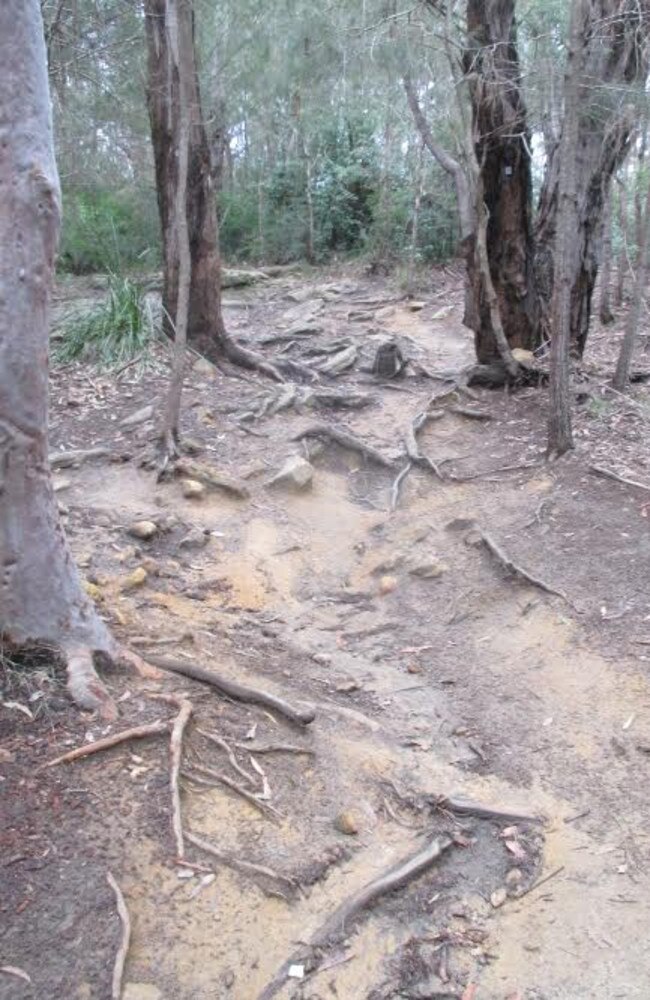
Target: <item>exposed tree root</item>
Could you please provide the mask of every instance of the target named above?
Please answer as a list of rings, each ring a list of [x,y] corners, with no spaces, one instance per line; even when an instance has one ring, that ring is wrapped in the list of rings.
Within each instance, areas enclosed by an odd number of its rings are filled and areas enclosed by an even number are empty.
[[[315,755],[315,751],[310,748],[297,746],[290,744],[268,744],[240,743],[238,742],[234,744],[237,748],[245,750],[252,754],[260,754],[285,753],[300,755]]]
[[[161,678],[162,673],[138,654],[124,646],[120,646],[118,650],[116,658],[118,662],[123,662],[132,668],[140,678],[148,680],[157,680]],[[172,640],[169,639],[165,640],[150,640],[153,642],[178,642],[178,639]]]
[[[186,835],[187,841],[207,853],[213,856],[226,865],[246,873],[264,876],[284,883],[293,891],[296,886],[296,881],[265,866],[240,859],[221,851],[211,843],[189,832]]]
[[[197,681],[210,685],[232,699],[250,704],[257,704],[277,711],[290,721],[299,725],[307,725],[315,719],[315,712],[312,707],[302,709],[292,706],[281,698],[269,693],[254,689],[225,678],[194,663],[158,657],[150,657],[150,662],[164,670],[185,676]]]
[[[217,734],[208,732],[197,727],[197,733],[212,742],[226,752],[231,765],[236,772],[240,774],[248,784],[254,786],[256,782],[252,775],[247,772],[239,763],[230,745],[222,738]]]
[[[357,917],[384,895],[404,886],[427,870],[453,843],[450,837],[445,836],[432,840],[414,854],[400,861],[340,905],[312,936],[307,947],[297,952],[283,964],[274,977],[259,994],[258,1000],[269,1000],[277,994],[286,982],[291,965],[298,963],[307,965],[307,971],[314,971],[320,964],[319,952],[330,944],[343,938],[349,933],[350,926]]]
[[[334,426],[323,424],[314,424],[293,437],[291,441],[298,441],[312,437],[316,437],[326,441],[330,441],[359,454],[371,461],[385,468],[394,468],[394,460],[388,458],[371,446],[366,444],[349,433]]]
[[[499,807],[494,807],[469,799],[458,797],[441,795],[433,798],[433,804],[438,809],[455,813],[459,815],[470,815],[482,819],[498,820],[510,823],[523,822],[540,822],[542,818],[540,816]]]
[[[398,474],[391,488],[390,509],[392,512],[396,509],[399,499],[401,488],[413,465],[413,463],[410,459]]]
[[[600,466],[590,466],[589,471],[596,475],[616,481],[645,491],[650,493],[650,485],[644,484],[640,482],[621,476],[613,471]]]
[[[553,587],[537,577],[531,574],[513,561],[490,535],[481,529],[479,529],[482,540],[487,549],[506,571],[548,594],[562,598],[572,609],[577,610],[565,593]]]
[[[96,711],[107,721],[114,721],[117,717],[117,707],[113,699],[97,674],[93,660],[93,651],[90,647],[73,644],[69,644],[62,648],[67,664],[67,689],[70,696],[77,705],[85,710]]]
[[[161,693],[149,696],[178,707],[178,713],[174,720],[171,728],[170,745],[170,788],[172,808],[172,828],[175,840],[177,860],[182,861],[185,856],[179,785],[179,779],[182,756],[182,742],[185,729],[193,711],[193,707],[190,701],[185,698]]]
[[[111,451],[108,448],[98,447],[97,448],[74,450],[59,452],[53,452],[49,454],[49,461],[50,467],[54,470],[56,469],[69,468],[80,465],[84,462],[92,459],[105,458],[111,455]]]
[[[170,731],[170,726],[169,722],[158,720],[157,721],[128,729],[73,749],[41,766],[49,768],[64,763],[68,763],[103,751],[133,739],[140,739]]]
[[[449,407],[449,412],[472,420],[488,422],[494,419],[493,415],[489,412],[469,407],[458,405]]]
[[[120,944],[115,959],[112,980],[111,1000],[121,1000],[124,969],[130,943],[131,931],[131,925],[129,913],[122,891],[110,871],[107,874],[107,882],[115,894],[117,910],[122,926],[122,934]]]
[[[199,784],[207,784],[213,787],[217,784],[222,784],[238,794],[266,817],[276,822],[281,818],[281,814],[272,806],[227,776],[203,765],[195,764],[193,769],[201,773],[197,774],[192,771],[184,771],[182,776]]]
[[[259,354],[243,347],[229,336],[224,336],[223,341],[223,349],[226,359],[236,365],[252,371],[256,371],[278,382],[283,382],[284,378],[276,366],[269,363]]]

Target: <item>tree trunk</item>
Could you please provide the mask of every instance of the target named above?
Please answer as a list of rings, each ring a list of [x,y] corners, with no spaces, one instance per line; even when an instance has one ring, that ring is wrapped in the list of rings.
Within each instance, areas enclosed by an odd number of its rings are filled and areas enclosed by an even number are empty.
[[[577,248],[571,292],[571,351],[577,356],[582,356],[588,335],[593,295],[601,253],[604,202],[611,178],[625,160],[634,131],[636,114],[628,90],[643,86],[648,70],[648,39],[650,35],[650,0],[589,0],[585,13],[580,47],[584,52],[584,79],[577,125],[583,168],[577,178],[579,211],[578,224],[573,237]],[[551,255],[559,222],[558,171],[554,163],[558,153],[549,162],[541,194],[536,229],[540,257]]]
[[[113,640],[84,592],[63,532],[53,491],[48,460],[48,342],[51,290],[60,223],[60,190],[54,155],[43,24],[38,0],[5,0],[0,5],[0,203],[0,493],[3,499],[0,508],[0,633],[5,642],[20,644],[44,642],[60,649],[69,661],[69,692],[81,706],[113,715],[114,705],[94,672],[93,652],[112,653]]]
[[[533,350],[540,344],[539,311],[535,283],[532,209],[531,154],[516,41],[515,0],[467,0],[467,33],[463,62],[471,97],[473,137],[487,219],[486,243],[492,281],[497,298],[502,325],[509,347]],[[490,364],[501,357],[493,324],[493,309],[478,267],[469,273],[476,305],[469,319],[475,333],[476,351],[479,362]]]
[[[639,232],[640,243],[637,249],[637,262],[632,302],[628,313],[624,335],[613,380],[613,387],[622,393],[628,387],[630,367],[634,350],[642,310],[648,267],[648,259],[650,216],[650,184],[646,190],[645,208],[641,213]]]
[[[623,180],[618,182],[618,213],[619,247],[617,260],[616,305],[622,307],[625,296],[625,282],[628,269],[628,219],[626,186]]]
[[[191,275],[187,337],[192,346],[214,361],[223,357],[246,368],[255,369],[277,380],[283,380],[277,370],[254,353],[239,346],[227,334],[223,320],[221,301],[221,269],[218,238],[218,226],[210,150],[203,118],[193,43],[188,89],[189,127],[189,150],[187,196],[187,210],[191,263]],[[174,209],[179,182],[179,151],[182,115],[180,109],[179,80],[168,50],[167,0],[144,0],[145,23],[148,57],[148,75],[147,98],[154,156],[158,204],[162,232],[164,281],[163,306],[167,333],[173,337],[173,321],[178,309],[180,262],[179,248],[174,223]]]
[[[168,42],[171,73],[178,83],[178,93],[180,128],[178,158],[178,178],[172,222],[178,255],[178,292],[174,328],[174,347],[172,372],[164,414],[161,438],[162,465],[178,455],[179,428],[186,353],[191,275],[191,260],[187,211],[187,198],[189,155],[189,123],[191,119],[189,96],[193,65],[192,0],[166,0],[166,21],[169,35]],[[173,98],[169,95],[170,106]]]
[[[575,233],[579,218],[577,180],[582,168],[581,155],[582,149],[578,141],[578,122],[580,98],[584,82],[584,57],[583,36],[589,14],[589,0],[573,0],[565,80],[564,128],[558,152],[559,161],[557,195],[559,216],[555,234],[554,261],[554,281],[550,370],[550,390],[548,432],[548,452],[550,456],[560,456],[573,447],[570,402],[570,349],[572,287],[575,268]]]
[[[600,284],[600,296],[599,315],[602,325],[609,325],[614,318],[611,308],[611,282],[612,260],[612,196],[611,183],[605,199],[603,225],[603,243]]]

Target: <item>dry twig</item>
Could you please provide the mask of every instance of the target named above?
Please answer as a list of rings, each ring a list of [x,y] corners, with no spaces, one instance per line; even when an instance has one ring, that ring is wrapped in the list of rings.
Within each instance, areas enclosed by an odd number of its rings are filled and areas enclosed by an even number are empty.
[[[600,466],[590,466],[589,471],[596,475],[616,481],[645,491],[650,492],[650,486],[628,478],[619,475],[613,471]]]
[[[547,593],[561,598],[575,611],[575,607],[565,593],[555,588],[531,574],[513,561],[490,535],[479,528],[483,543],[488,550],[506,571]]]
[[[131,739],[139,739],[169,731],[169,722],[157,721],[128,729],[74,749],[46,763],[41,767],[48,768],[63,763],[67,763],[111,748]]]
[[[316,951],[324,948],[333,941],[339,939],[347,934],[349,926],[360,913],[367,909],[381,897],[407,884],[428,869],[453,843],[450,837],[432,839],[421,849],[390,868],[341,904],[311,937],[306,956],[304,948],[285,962],[259,995],[257,1000],[269,1000],[276,995],[286,982],[290,966],[298,962],[304,963],[308,959],[312,971],[320,965]]]
[[[111,1000],[121,1000],[124,969],[130,943],[131,927],[129,912],[123,894],[112,873],[107,871],[107,881],[116,896],[116,905],[122,928],[122,934],[120,944],[115,958],[113,970]]]
[[[263,801],[255,795],[229,777],[203,765],[195,764],[195,770],[201,772],[197,774],[184,770],[183,776],[196,783],[209,785],[222,784],[234,791],[247,801],[268,818],[273,819],[276,823],[281,817],[281,813],[268,803]]]
[[[190,843],[213,856],[226,865],[248,873],[262,875],[283,882],[293,889],[297,886],[294,880],[265,866],[240,859],[221,851],[211,843],[193,834],[188,832],[185,837]]]
[[[176,846],[176,857],[180,862],[184,857],[184,846],[179,785],[179,778],[182,755],[182,742],[185,729],[193,710],[192,704],[185,698],[172,695],[157,694],[149,696],[178,706],[179,711],[172,725],[170,741],[170,787],[172,806],[172,825]]]
[[[255,785],[255,779],[239,764],[231,747],[226,741],[216,734],[205,731],[197,728],[197,732],[206,739],[215,744],[225,751],[234,770],[236,771],[251,785]]]

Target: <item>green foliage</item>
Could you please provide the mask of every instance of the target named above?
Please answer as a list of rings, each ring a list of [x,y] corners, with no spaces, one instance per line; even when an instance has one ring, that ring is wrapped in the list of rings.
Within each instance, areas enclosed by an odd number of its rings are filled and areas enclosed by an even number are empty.
[[[119,365],[128,361],[147,350],[154,334],[153,325],[141,286],[129,278],[111,274],[109,278],[108,294],[104,300],[95,307],[71,318],[64,325],[63,333],[55,353],[55,361],[62,364],[80,360],[92,361],[103,366]]]
[[[127,268],[156,266],[160,259],[158,214],[153,192],[134,189],[114,191],[94,187],[80,190],[64,191],[62,237],[59,258],[59,269],[77,274],[97,272],[117,272]]]

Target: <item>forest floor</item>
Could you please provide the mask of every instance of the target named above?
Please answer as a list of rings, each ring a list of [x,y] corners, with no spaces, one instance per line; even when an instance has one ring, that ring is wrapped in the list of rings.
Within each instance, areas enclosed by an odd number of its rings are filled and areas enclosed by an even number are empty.
[[[576,451],[556,464],[544,465],[546,389],[477,393],[477,400],[447,398],[417,439],[443,475],[413,467],[391,511],[405,430],[443,385],[412,369],[394,381],[380,381],[367,369],[379,340],[397,335],[408,355],[431,370],[458,368],[472,360],[471,336],[461,325],[462,293],[457,273],[440,270],[415,306],[392,283],[351,270],[290,275],[225,296],[228,327],[250,345],[300,325],[312,331],[260,349],[306,361],[338,343],[356,362],[336,379],[323,376],[318,390],[369,395],[363,409],[288,408],[241,420],[268,400],[288,403],[282,388],[257,376],[196,363],[187,377],[182,428],[204,450],[197,460],[246,483],[247,499],[210,489],[201,499],[185,498],[179,479],[158,482],[141,458],[151,452],[153,423],[121,423],[164,394],[168,370],[162,362],[113,375],[83,363],[52,371],[52,450],[103,447],[109,454],[55,472],[55,487],[74,554],[103,614],[119,638],[141,652],[194,660],[233,678],[316,708],[315,722],[298,729],[270,710],[225,699],[212,689],[170,674],[153,684],[116,669],[103,674],[121,709],[112,726],[70,707],[59,672],[5,667],[0,750],[2,925],[0,999],[107,1000],[121,930],[106,871],[122,886],[133,925],[124,1000],[255,1000],[288,957],[297,968],[276,996],[317,999],[462,998],[469,1000],[601,1000],[649,997],[650,903],[650,519],[649,394],[642,385],[627,400],[604,390],[620,329],[595,330],[576,406]],[[119,729],[174,714],[147,696],[152,689],[188,693],[195,710],[184,742],[185,771],[207,765],[256,793],[268,783],[270,815],[229,788],[182,779],[183,826],[228,855],[224,864],[188,842],[186,865],[176,865],[170,821],[168,739],[158,735],[47,770],[38,767],[67,750]],[[377,900],[320,955],[321,965],[311,974],[307,941],[342,901],[435,836],[452,843],[425,873]],[[331,443],[311,448],[312,487],[296,491],[267,482],[290,455],[307,453],[294,436],[317,421],[345,428],[395,462],[389,469]],[[480,539],[485,531],[517,565],[565,596],[554,596],[508,573]],[[529,821],[451,808],[450,795],[529,816]],[[86,279],[60,286],[58,308],[95,293]],[[199,730],[216,732],[231,745],[248,782]],[[647,484],[646,490],[593,474],[593,464]],[[130,537],[129,526],[144,519],[157,525],[148,542]],[[255,753],[258,744],[293,744],[311,753]],[[478,421],[451,409],[458,402],[493,418]],[[242,860],[272,869],[269,874],[240,870]]]

